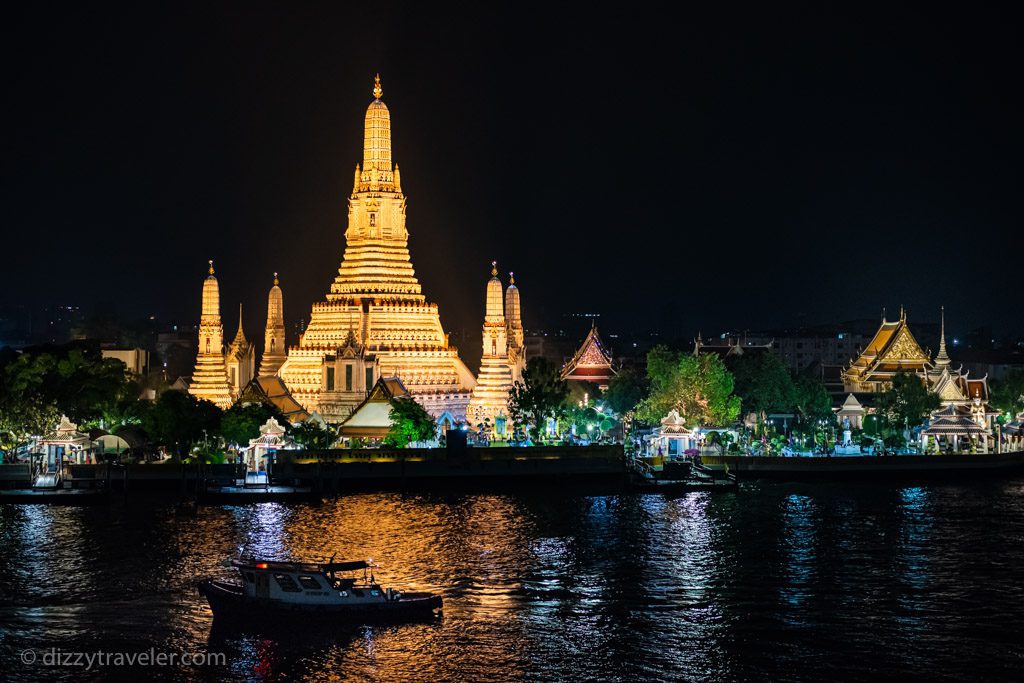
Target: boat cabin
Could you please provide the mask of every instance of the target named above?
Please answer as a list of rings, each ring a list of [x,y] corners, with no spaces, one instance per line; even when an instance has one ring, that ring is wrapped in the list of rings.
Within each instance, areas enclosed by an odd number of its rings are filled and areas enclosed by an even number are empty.
[[[372,603],[399,599],[400,593],[391,589],[383,589],[376,582],[369,563],[365,561],[331,562],[323,564],[250,560],[233,560],[232,565],[240,572],[244,594],[248,597],[293,603],[334,605]],[[348,573],[362,571],[362,576],[337,576],[338,573]]]

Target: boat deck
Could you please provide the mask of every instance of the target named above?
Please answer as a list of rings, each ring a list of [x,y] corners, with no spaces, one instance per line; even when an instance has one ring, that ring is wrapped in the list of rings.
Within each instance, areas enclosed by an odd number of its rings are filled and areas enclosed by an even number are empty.
[[[217,504],[240,504],[264,502],[283,502],[312,500],[317,498],[318,494],[309,487],[301,487],[273,485],[257,488],[248,488],[244,486],[233,486],[210,488],[205,491],[201,498],[201,502]]]

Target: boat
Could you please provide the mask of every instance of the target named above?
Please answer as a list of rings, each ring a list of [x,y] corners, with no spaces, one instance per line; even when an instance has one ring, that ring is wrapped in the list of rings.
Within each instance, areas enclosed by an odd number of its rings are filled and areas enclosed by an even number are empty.
[[[442,599],[440,595],[424,592],[406,592],[380,586],[373,575],[374,565],[369,561],[333,562],[324,563],[288,562],[249,559],[233,559],[229,564],[239,572],[240,582],[228,582],[208,579],[198,582],[198,592],[208,600],[215,619],[273,624],[300,621],[304,623],[363,623],[371,621],[413,619],[433,616],[442,610]],[[362,576],[343,576],[362,571]]]

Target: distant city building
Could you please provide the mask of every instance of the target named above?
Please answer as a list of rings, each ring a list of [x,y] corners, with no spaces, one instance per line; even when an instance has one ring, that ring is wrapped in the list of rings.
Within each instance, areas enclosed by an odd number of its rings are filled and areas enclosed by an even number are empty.
[[[149,369],[149,352],[144,349],[139,348],[127,349],[101,348],[101,356],[104,358],[113,358],[119,360],[125,364],[127,371],[136,376],[143,376],[147,374]]]
[[[743,338],[734,338],[730,336],[723,335],[718,342],[705,342],[699,334],[694,341],[694,355],[698,356],[705,353],[714,353],[724,360],[750,353],[760,353],[773,352],[774,348],[771,341],[759,343]]]
[[[181,329],[175,324],[172,329],[158,333],[155,345],[155,362],[159,363],[158,369],[165,381],[172,382],[180,377],[190,375],[193,368],[196,355],[198,349],[197,328],[193,327],[187,330]]]
[[[724,333],[717,339],[702,342],[705,346],[712,347],[730,346],[735,347],[770,347],[788,368],[794,371],[803,371],[813,366],[822,364],[844,366],[857,356],[870,338],[870,333],[850,330],[851,325],[823,326],[785,330],[733,332]]]

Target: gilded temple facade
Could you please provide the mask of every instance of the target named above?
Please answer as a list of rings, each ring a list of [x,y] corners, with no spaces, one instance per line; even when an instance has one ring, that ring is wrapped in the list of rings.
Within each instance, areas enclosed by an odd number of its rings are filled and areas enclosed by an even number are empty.
[[[389,110],[381,99],[382,92],[378,78],[365,116],[363,163],[356,166],[348,208],[345,251],[338,273],[324,301],[313,304],[309,325],[277,371],[294,397],[308,411],[316,410],[329,422],[340,422],[361,402],[380,377],[399,377],[412,395],[435,417],[447,411],[456,417],[464,416],[476,380],[442,330],[437,305],[426,300],[411,263],[406,224],[406,198],[402,191],[399,167],[392,160]]]
[[[210,401],[224,409],[229,408],[234,400],[228,378],[224,349],[223,328],[220,317],[219,300],[219,283],[216,277],[212,261],[209,261],[209,273],[203,284],[201,316],[199,331],[199,345],[195,369],[188,390],[196,398]]]
[[[509,394],[515,382],[520,380],[525,361],[519,292],[514,283],[514,274],[510,273],[510,285],[503,295],[496,262],[492,262],[491,277],[486,286],[485,318],[482,330],[482,353],[480,369],[466,414],[467,421],[474,427],[483,424],[490,425],[491,432],[500,438],[507,434],[510,426],[508,406]]]
[[[858,357],[850,363],[843,374],[844,390],[851,393],[876,394],[887,391],[895,374],[901,371],[917,375],[929,390],[938,395],[943,406],[955,408],[981,426],[989,426],[996,413],[988,409],[989,392],[987,377],[973,378],[961,368],[954,368],[946,347],[943,309],[942,314],[939,350],[934,359],[920,345],[911,332],[907,322],[905,310],[901,309],[899,320],[894,321],[882,320],[878,331]]]

